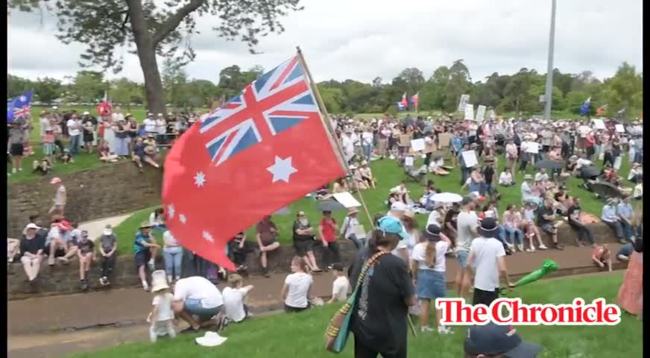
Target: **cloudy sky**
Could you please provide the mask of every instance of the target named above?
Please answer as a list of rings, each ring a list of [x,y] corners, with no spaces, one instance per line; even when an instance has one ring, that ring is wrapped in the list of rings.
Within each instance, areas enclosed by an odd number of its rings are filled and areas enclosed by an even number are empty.
[[[284,17],[285,32],[262,39],[257,49],[261,55],[250,55],[244,43],[224,41],[209,29],[219,20],[208,16],[199,20],[200,34],[191,39],[197,54],[195,61],[186,67],[189,77],[217,81],[219,70],[234,63],[245,69],[257,64],[269,69],[292,55],[296,45],[300,45],[316,81],[347,78],[369,82],[378,75],[388,82],[405,67],[418,67],[428,78],[439,65],[448,65],[456,59],[464,59],[474,80],[480,80],[493,72],[512,73],[523,67],[533,68],[545,74],[550,20],[551,0],[463,0],[441,1],[417,0],[392,1],[380,0],[302,0],[305,10]],[[624,60],[642,70],[642,0],[559,0],[557,8],[555,66],[563,72],[577,73],[588,69],[600,78],[610,77]],[[13,13],[9,16],[8,41],[9,73],[34,79],[47,76],[63,79],[79,70],[79,56],[84,47],[80,44],[64,45],[54,37],[56,19],[38,14]],[[142,76],[136,56],[126,55],[125,68],[120,74],[108,77],[126,77],[142,81]]]

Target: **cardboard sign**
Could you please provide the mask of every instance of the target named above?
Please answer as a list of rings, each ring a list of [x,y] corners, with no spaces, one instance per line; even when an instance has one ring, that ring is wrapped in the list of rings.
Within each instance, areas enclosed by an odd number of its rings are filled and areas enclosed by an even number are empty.
[[[439,148],[447,148],[451,145],[450,144],[452,138],[452,134],[450,133],[444,132],[446,133],[440,133],[438,137],[439,141]]]
[[[593,124],[595,129],[606,129],[606,127],[603,120],[601,119],[592,119]]]
[[[342,193],[334,193],[333,196],[336,201],[337,201],[346,208],[351,208],[358,207],[362,206],[360,202],[356,200],[352,194],[348,192],[344,192]]]
[[[491,120],[496,120],[496,114],[494,110],[492,109],[491,109],[486,113],[488,114],[488,118]]]
[[[458,107],[457,111],[460,112],[464,112],[466,107],[466,104],[469,103],[470,96],[467,94],[463,94],[460,98]]]
[[[464,151],[461,153],[465,164],[465,167],[470,168],[475,166],[479,164],[478,163],[476,152],[473,150],[467,150],[469,151]]]
[[[418,139],[414,139],[410,142],[412,150],[416,152],[421,151],[423,151],[425,148],[425,140],[422,138]]]
[[[535,142],[523,142],[522,145],[521,145],[524,150],[524,152],[532,154],[538,154],[539,152],[539,143]]]
[[[464,119],[467,120],[474,120],[474,109],[472,104],[466,104],[465,110],[464,115],[465,113]]]
[[[405,166],[410,167],[414,166],[414,157],[410,156],[406,156],[408,157],[405,157]]]
[[[623,125],[621,124],[616,124],[615,126],[616,132],[620,133],[624,133],[625,131],[625,129]]]
[[[411,136],[407,134],[401,134],[399,137],[399,146],[404,147],[408,147],[410,146]]]
[[[486,111],[486,106],[482,105],[479,105],[477,109],[476,118],[477,121],[480,122],[484,121],[484,119]]]

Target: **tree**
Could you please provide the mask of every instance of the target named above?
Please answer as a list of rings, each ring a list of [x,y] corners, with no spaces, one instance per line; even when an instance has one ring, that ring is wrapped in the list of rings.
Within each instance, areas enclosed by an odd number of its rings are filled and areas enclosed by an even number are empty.
[[[105,91],[108,89],[106,85],[103,81],[103,73],[92,71],[78,71],[75,77],[71,93],[78,101],[85,103],[96,103],[99,99],[103,97]]]
[[[28,79],[22,78],[21,77],[8,74],[7,77],[7,93],[8,97],[15,97],[20,95],[25,91],[34,89],[34,83]]]
[[[421,88],[425,81],[423,75],[422,71],[416,68],[407,68],[402,70],[398,76],[398,78],[404,82],[406,86],[405,90],[409,96],[410,95],[415,94]]]
[[[23,11],[32,11],[44,7],[58,18],[58,38],[66,44],[77,42],[86,45],[86,51],[81,56],[83,66],[100,66],[104,69],[113,69],[116,73],[120,72],[123,62],[122,49],[126,48],[131,53],[137,54],[143,74],[148,108],[153,112],[161,112],[165,109],[162,81],[156,55],[177,59],[181,63],[187,63],[195,58],[189,39],[196,32],[196,18],[209,14],[221,20],[213,29],[221,36],[230,40],[238,38],[249,45],[249,49],[252,53],[260,38],[270,33],[284,31],[279,19],[290,11],[302,10],[298,0],[186,0],[161,2],[152,0],[114,0],[94,1],[58,0],[53,7],[48,0],[8,0],[8,8]]]
[[[171,59],[165,59],[163,66],[163,86],[165,93],[166,102],[176,107],[184,107],[187,103],[188,97],[188,93],[186,92],[184,87],[187,82],[187,75],[180,64]]]
[[[49,104],[60,96],[62,91],[62,86],[61,81],[51,78],[46,77],[42,79],[38,78],[34,86],[34,93],[38,98],[39,101],[44,103]]]
[[[140,105],[144,104],[144,88],[142,85],[125,78],[121,78],[110,82],[109,97],[115,103],[126,106],[127,110],[130,110],[131,104]]]
[[[625,107],[627,113],[638,112],[642,110],[643,102],[643,84],[641,74],[637,73],[635,67],[625,62],[617,69],[616,75],[604,81],[604,99],[608,105],[608,113],[613,114]]]
[[[447,83],[445,87],[445,97],[443,103],[443,109],[448,112],[452,112],[456,111],[460,97],[464,94],[470,93],[472,85],[469,71],[462,59],[454,61],[451,67],[449,67]]]

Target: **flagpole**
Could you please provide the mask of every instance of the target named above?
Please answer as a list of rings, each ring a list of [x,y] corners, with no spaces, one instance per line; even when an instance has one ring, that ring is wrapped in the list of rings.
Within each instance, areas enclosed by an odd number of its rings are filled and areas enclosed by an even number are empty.
[[[330,136],[329,135],[330,142],[333,142],[338,159],[345,169],[346,173],[349,173],[349,168],[344,158],[342,148],[340,142],[335,137],[334,131],[331,124],[329,115],[317,87],[314,82],[301,50],[299,46],[296,46],[299,60],[305,70],[310,86],[316,97],[317,102],[324,117],[320,116],[321,120],[325,125],[326,130],[329,132]],[[371,226],[374,227],[374,223],[362,195],[361,190],[359,190],[358,185],[353,181],[363,207]]]

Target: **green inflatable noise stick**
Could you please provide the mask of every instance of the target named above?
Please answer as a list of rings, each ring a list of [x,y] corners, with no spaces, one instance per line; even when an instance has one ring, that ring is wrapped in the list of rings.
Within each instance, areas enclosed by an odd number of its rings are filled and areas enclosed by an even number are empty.
[[[519,287],[536,281],[548,274],[555,271],[559,268],[556,262],[550,259],[546,259],[540,268],[528,274],[521,278],[515,283],[515,287]]]

